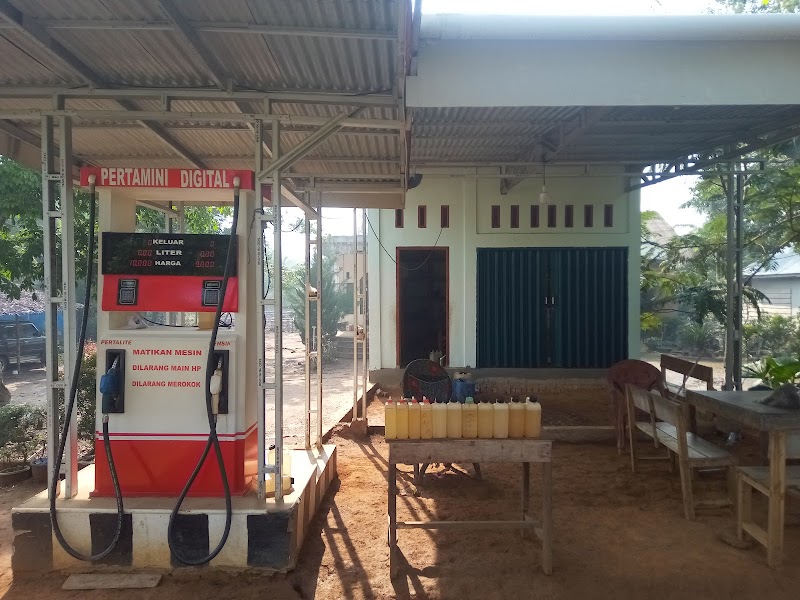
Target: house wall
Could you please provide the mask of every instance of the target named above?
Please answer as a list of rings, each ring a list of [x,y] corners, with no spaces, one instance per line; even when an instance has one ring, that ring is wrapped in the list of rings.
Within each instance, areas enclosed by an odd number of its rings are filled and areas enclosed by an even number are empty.
[[[751,286],[765,294],[770,299],[771,303],[760,303],[760,308],[763,314],[790,316],[797,315],[800,308],[800,277],[787,277],[765,276],[761,277],[755,276],[751,282]],[[755,310],[750,310],[745,316],[756,317]]]
[[[551,202],[558,207],[558,227],[547,228],[546,209],[541,208],[539,229],[530,228],[530,206],[537,203],[542,184],[540,179],[526,179],[502,197],[496,169],[465,170],[463,176],[444,175],[436,172],[426,173],[420,186],[407,192],[403,228],[395,228],[395,211],[372,209],[367,212],[375,233],[369,232],[368,248],[370,331],[370,369],[398,367],[396,320],[397,296],[397,268],[395,263],[398,247],[436,246],[449,248],[449,365],[454,367],[475,366],[476,360],[477,247],[582,247],[621,246],[629,247],[629,354],[635,358],[639,351],[639,261],[640,229],[639,192],[624,192],[625,179],[620,168],[594,168],[589,176],[577,167],[548,168],[547,189]],[[583,227],[585,203],[594,205],[594,228],[588,229]],[[603,226],[603,207],[606,203],[614,206],[614,225],[608,228]],[[574,228],[564,227],[564,204],[574,205]],[[440,213],[442,204],[450,207],[450,227],[440,230]],[[494,204],[501,207],[501,228],[491,228],[491,208]],[[520,205],[520,228],[510,228],[511,205]],[[417,211],[419,205],[426,205],[427,227],[422,229],[417,226]],[[385,251],[378,245],[377,234]]]

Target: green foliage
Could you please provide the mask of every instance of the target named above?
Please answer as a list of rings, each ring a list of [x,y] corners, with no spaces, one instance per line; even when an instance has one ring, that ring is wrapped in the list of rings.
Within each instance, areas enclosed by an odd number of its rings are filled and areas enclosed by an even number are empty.
[[[77,415],[78,437],[81,442],[93,447],[95,438],[96,422],[97,370],[97,355],[96,344],[87,341],[85,347],[80,377],[78,383],[76,402],[77,406]]]
[[[787,13],[798,12],[800,7],[800,0],[716,0],[722,12],[745,13]]]
[[[46,413],[44,408],[26,404],[8,404],[0,408],[0,456],[5,462],[18,461],[26,462],[35,452],[43,447],[45,436],[44,432]]]
[[[707,356],[720,350],[722,346],[721,342],[723,333],[721,325],[710,318],[700,323],[694,322],[690,322],[683,325],[678,331],[678,342],[681,348],[699,356]]]
[[[336,257],[324,251],[322,263],[322,287],[320,291],[322,308],[322,330],[323,346],[322,351],[323,357],[330,354],[334,347],[339,322],[352,306],[352,296],[336,285],[335,278]],[[304,267],[300,266],[285,271],[285,299],[293,314],[295,324],[305,344],[305,284]],[[310,309],[311,326],[316,325],[316,303],[312,303]],[[313,286],[316,281],[316,259],[311,264],[311,281]]]
[[[221,233],[224,225],[232,215],[232,208],[228,207],[200,206],[190,206],[185,208],[186,229],[188,233],[208,233],[212,234]],[[164,232],[167,226],[166,216],[163,212],[144,207],[138,207],[136,213],[137,231],[153,233]]]
[[[794,360],[779,360],[772,357],[768,357],[754,364],[743,368],[743,376],[746,378],[756,378],[761,379],[762,383],[774,389],[785,383],[795,383],[800,375],[800,361]]]

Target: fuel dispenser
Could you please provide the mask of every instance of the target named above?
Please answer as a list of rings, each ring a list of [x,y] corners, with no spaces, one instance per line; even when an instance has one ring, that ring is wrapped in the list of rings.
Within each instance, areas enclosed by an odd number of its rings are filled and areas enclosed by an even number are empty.
[[[93,497],[117,497],[118,525],[110,546],[92,557],[69,548],[59,531],[55,499],[57,494],[51,493],[51,518],[56,538],[70,555],[83,560],[97,560],[112,550],[122,527],[123,498],[149,497],[176,498],[169,524],[169,544],[173,555],[183,564],[203,564],[214,558],[225,544],[231,525],[231,497],[245,495],[257,473],[257,361],[254,335],[247,339],[246,330],[261,334],[260,304],[248,286],[255,283],[257,261],[248,258],[248,221],[238,214],[255,214],[253,171],[209,171],[174,169],[142,169],[82,168],[81,184],[99,192],[98,355],[99,391],[97,413],[98,434]],[[135,232],[137,207],[143,202],[165,202],[171,205],[206,203],[234,205],[231,235]],[[174,534],[173,526],[186,496],[225,498],[226,517],[223,533],[215,549],[201,558],[184,556]],[[176,325],[140,315],[151,312],[213,315],[210,328]],[[231,313],[230,324],[220,328],[223,313]],[[85,338],[85,318],[80,341]],[[63,434],[59,457],[63,455]]]

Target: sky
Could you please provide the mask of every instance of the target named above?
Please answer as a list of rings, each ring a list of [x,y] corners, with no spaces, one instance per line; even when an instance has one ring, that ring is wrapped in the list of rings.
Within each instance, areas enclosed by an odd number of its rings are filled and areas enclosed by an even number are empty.
[[[558,2],[554,0],[493,0],[489,2],[482,0],[423,0],[422,13],[438,13],[562,15],[639,15],[662,14],[685,15],[706,13],[715,3],[711,0],[573,0],[567,2]],[[641,210],[655,210],[680,233],[686,233],[691,229],[702,224],[702,218],[696,211],[679,208],[691,197],[691,188],[696,182],[696,177],[681,177],[644,188],[641,194]],[[332,235],[353,235],[352,209],[323,209],[323,232]],[[283,239],[284,255],[291,261],[302,261],[304,254],[304,235],[285,233]]]

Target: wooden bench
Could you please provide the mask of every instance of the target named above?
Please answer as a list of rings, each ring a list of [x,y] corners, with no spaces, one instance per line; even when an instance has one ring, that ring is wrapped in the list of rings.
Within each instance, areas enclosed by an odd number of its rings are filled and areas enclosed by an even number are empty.
[[[663,446],[667,449],[670,462],[670,469],[674,470],[674,460],[678,462],[681,480],[685,515],[688,520],[695,520],[695,508],[705,508],[731,505],[734,491],[736,457],[694,434],[687,431],[685,412],[681,403],[629,385],[625,387],[629,424],[629,437],[632,471],[636,472],[637,457],[636,440],[636,431],[640,431],[651,437],[657,447]],[[728,472],[729,497],[724,499],[695,501],[692,486],[692,468],[726,468]],[[648,421],[636,421],[636,408],[647,415]]]
[[[714,390],[713,371],[712,367],[681,358],[666,354],[661,354],[660,365],[666,388],[671,397],[683,403],[686,393],[686,384],[688,379],[692,379],[705,382],[707,390]],[[690,432],[697,432],[695,407],[687,406],[687,424]],[[681,374],[683,378],[681,385],[667,382],[667,371]]]
[[[779,554],[781,543],[777,543],[777,548],[773,546],[782,538],[782,530],[777,536],[768,534],[768,530],[779,525],[776,519],[775,523],[768,522],[766,529],[755,523],[752,518],[751,502],[753,490],[757,490],[769,499],[773,496],[770,483],[771,479],[770,466],[751,466],[738,468],[737,487],[737,535],[740,540],[744,540],[746,533],[766,548],[770,557]],[[800,466],[787,466],[785,472],[784,481],[775,481],[774,486],[778,489],[782,488],[789,493],[800,495]],[[785,448],[784,459],[800,459],[800,431],[785,433]],[[777,513],[771,517],[775,521]]]

